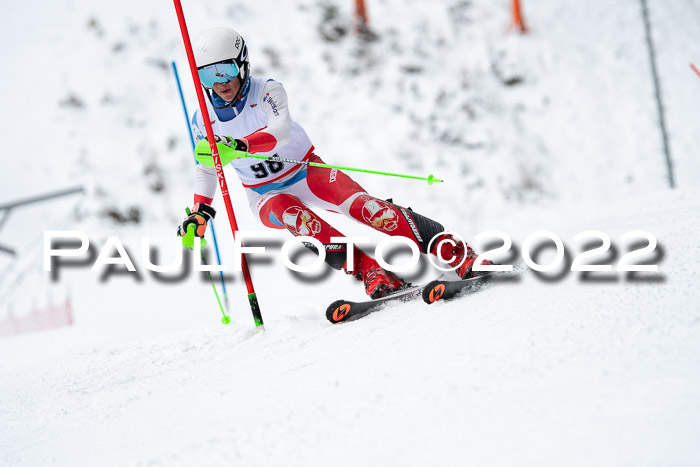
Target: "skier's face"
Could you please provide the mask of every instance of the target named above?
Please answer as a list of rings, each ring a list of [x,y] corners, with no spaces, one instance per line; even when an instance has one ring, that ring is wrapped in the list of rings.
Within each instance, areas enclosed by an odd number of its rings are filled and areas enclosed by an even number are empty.
[[[240,85],[240,78],[236,77],[236,78],[232,80],[225,83],[214,83],[213,88],[214,92],[225,101],[229,102],[233,100],[238,92]]]

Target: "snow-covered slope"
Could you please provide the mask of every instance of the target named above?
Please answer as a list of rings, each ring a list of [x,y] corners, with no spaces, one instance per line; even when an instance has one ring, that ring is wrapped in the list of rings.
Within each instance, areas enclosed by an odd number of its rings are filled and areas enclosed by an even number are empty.
[[[594,220],[613,237],[642,222],[655,232],[667,256],[660,274],[640,275],[637,282],[620,274],[614,280],[582,282],[574,274],[552,284],[527,273],[521,282],[499,284],[472,296],[430,306],[418,302],[391,307],[349,324],[331,325],[322,318],[323,303],[264,300],[268,331],[259,334],[247,325],[204,327],[114,346],[95,343],[66,351],[67,330],[31,340],[2,342],[3,350],[42,343],[48,358],[29,365],[21,353],[3,365],[23,368],[2,371],[3,400],[0,433],[2,460],[9,465],[88,464],[99,458],[103,465],[389,465],[693,465],[699,462],[695,436],[700,426],[700,315],[697,308],[697,270],[685,264],[700,259],[695,239],[699,221],[684,214],[699,208],[697,198],[677,193],[612,205]],[[616,220],[607,214],[625,211],[629,216]]]
[[[183,465],[239,462],[243,465],[527,464],[690,465],[700,462],[692,441],[700,423],[697,290],[698,166],[700,82],[687,63],[700,65],[698,0],[649,1],[679,191],[668,191],[639,2],[523,2],[531,33],[523,37],[508,30],[510,1],[367,1],[375,41],[365,42],[352,32],[352,1],[184,2],[192,35],[215,24],[235,27],[249,42],[253,73],[281,80],[288,92],[293,117],[306,128],[320,154],[328,163],[443,177],[447,183],[432,186],[371,176],[354,177],[371,193],[410,206],[469,238],[484,230],[499,229],[509,233],[518,247],[533,230],[549,229],[563,238],[573,256],[579,251],[573,235],[592,228],[608,233],[621,254],[620,234],[643,228],[659,240],[661,274],[639,281],[620,274],[583,282],[572,272],[552,281],[529,273],[519,282],[491,288],[468,298],[428,307],[420,302],[385,310],[353,323],[332,327],[323,316],[325,305],[340,297],[361,299],[362,289],[352,278],[331,272],[310,279],[293,275],[276,260],[254,263],[253,273],[268,331],[254,334],[241,279],[232,275],[228,283],[234,324],[221,327],[209,283],[196,275],[167,281],[149,275],[115,274],[102,278],[87,267],[64,269],[55,283],[42,270],[42,235],[44,230],[83,229],[98,249],[114,234],[122,240],[141,271],[141,237],[148,235],[164,256],[193,189],[193,161],[169,61],[177,61],[191,112],[196,104],[171,3],[125,1],[108,6],[72,0],[41,4],[14,2],[5,6],[0,34],[3,169],[0,173],[0,203],[74,185],[84,185],[87,195],[14,210],[0,232],[0,243],[17,248],[18,257],[0,256],[0,320],[71,297],[76,322],[69,328],[0,340],[0,462],[12,465],[152,464]],[[240,227],[259,229],[232,174],[228,177]],[[216,225],[225,262],[232,257],[231,235],[222,215]],[[331,222],[347,234],[379,236],[334,214]]]

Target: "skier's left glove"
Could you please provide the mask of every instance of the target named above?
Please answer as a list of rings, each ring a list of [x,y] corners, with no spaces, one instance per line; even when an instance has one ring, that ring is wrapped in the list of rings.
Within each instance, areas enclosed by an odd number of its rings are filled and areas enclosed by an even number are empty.
[[[238,150],[243,152],[247,152],[247,145],[245,141],[241,139],[236,139],[226,135],[222,136],[218,135],[214,135],[216,144],[222,144],[234,150]],[[204,139],[208,140],[206,136]]]
[[[246,142],[240,139],[235,139],[230,136],[225,136],[215,135],[215,140],[221,161],[223,167],[237,158],[245,157],[248,148]],[[197,143],[195,150],[195,157],[201,164],[210,167],[215,167],[210,145],[206,137]]]
[[[196,203],[194,206],[194,212],[190,212],[187,208],[188,216],[178,228],[177,235],[182,238],[183,247],[191,250],[194,249],[194,237],[201,237],[201,246],[203,249],[206,245],[206,240],[203,239],[205,233],[208,221],[214,218],[216,213],[214,208],[205,203]]]

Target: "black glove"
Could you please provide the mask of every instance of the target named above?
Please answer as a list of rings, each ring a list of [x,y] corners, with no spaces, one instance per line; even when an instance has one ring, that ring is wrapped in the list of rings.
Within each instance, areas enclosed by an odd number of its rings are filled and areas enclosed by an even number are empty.
[[[247,146],[246,142],[240,139],[235,139],[230,136],[223,135],[223,136],[219,135],[215,135],[215,143],[224,145],[232,149],[240,151],[247,152]],[[204,139],[208,140],[206,137]]]
[[[239,139],[235,139],[230,136],[225,136],[215,135],[215,144],[218,150],[222,165],[225,166],[234,160],[245,156],[248,149],[246,141]],[[215,167],[210,144],[207,138],[203,138],[195,145],[195,157],[200,164],[209,167]]]
[[[196,203],[193,208],[193,210],[178,228],[178,237],[185,237],[191,224],[195,226],[194,235],[200,237],[204,237],[208,221],[214,218],[216,213],[215,209],[210,205],[203,203]]]

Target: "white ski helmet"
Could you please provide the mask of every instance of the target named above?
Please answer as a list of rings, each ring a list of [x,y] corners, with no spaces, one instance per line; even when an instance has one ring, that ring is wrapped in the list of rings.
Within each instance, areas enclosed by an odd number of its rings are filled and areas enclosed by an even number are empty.
[[[196,65],[198,69],[217,63],[224,62],[232,62],[236,64],[239,70],[238,75],[241,81],[241,90],[245,87],[246,82],[249,77],[249,64],[247,46],[242,36],[232,29],[224,27],[217,27],[209,29],[198,35],[194,42],[193,50],[195,58]]]

